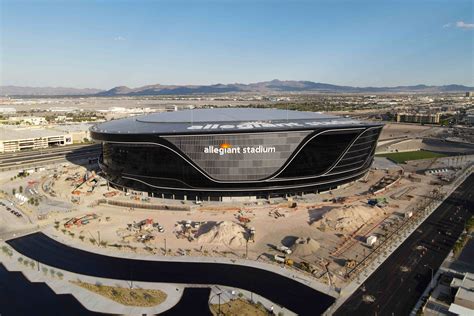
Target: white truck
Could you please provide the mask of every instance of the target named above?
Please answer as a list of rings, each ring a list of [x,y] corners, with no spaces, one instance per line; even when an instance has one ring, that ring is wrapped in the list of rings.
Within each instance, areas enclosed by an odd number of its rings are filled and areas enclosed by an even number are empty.
[[[283,255],[274,255],[274,260],[279,263],[285,263],[286,257]]]
[[[292,251],[291,249],[287,247],[282,245],[283,246],[279,246],[278,249],[279,250],[284,253],[289,255],[290,253],[291,255]]]

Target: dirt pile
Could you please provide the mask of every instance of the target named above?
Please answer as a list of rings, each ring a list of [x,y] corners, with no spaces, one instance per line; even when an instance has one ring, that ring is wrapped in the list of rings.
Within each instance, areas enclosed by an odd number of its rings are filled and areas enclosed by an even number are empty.
[[[245,245],[246,241],[246,233],[245,229],[241,226],[232,222],[228,221],[222,221],[213,226],[208,232],[204,233],[197,237],[197,242],[202,243],[223,244],[230,247],[241,247]]]
[[[319,243],[313,239],[308,237],[307,238],[303,238],[299,237],[301,238],[296,239],[295,243],[291,246],[291,249],[294,255],[299,256],[306,256],[314,254],[320,247]]]
[[[345,233],[349,233],[354,231],[358,229],[367,222],[377,215],[379,209],[378,208],[362,205],[350,205],[352,206],[347,206],[333,209],[323,215],[321,219],[313,223],[319,228],[322,229],[328,228]]]

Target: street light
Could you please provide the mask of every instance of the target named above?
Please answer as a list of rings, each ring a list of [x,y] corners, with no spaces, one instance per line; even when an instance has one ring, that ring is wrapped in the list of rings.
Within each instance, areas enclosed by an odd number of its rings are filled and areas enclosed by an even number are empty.
[[[431,271],[431,277],[430,286],[433,287],[433,276],[434,272],[433,267],[432,269],[429,265],[425,264],[424,267],[426,267],[430,269]]]
[[[221,314],[221,298],[222,292],[218,292],[220,293],[216,293],[214,296],[210,297],[209,302],[210,303],[215,296],[218,296],[218,314],[216,315],[220,316]]]

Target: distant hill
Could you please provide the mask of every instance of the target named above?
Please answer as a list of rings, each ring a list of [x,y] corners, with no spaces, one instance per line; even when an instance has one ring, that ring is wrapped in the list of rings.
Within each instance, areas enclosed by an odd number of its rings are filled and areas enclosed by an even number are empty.
[[[91,95],[96,94],[104,90],[99,89],[79,89],[75,88],[55,87],[31,87],[9,86],[0,86],[0,95],[5,96],[52,96],[65,95],[63,96],[72,95]]]
[[[199,85],[160,85],[162,84],[151,85],[135,88],[131,88],[124,86],[115,87],[109,90],[63,88],[57,87],[51,88],[47,87],[43,88],[38,88],[7,86],[0,87],[0,95],[30,95],[34,96],[73,95],[117,96],[142,96],[165,95],[219,94],[232,93],[282,93],[286,92],[313,93],[426,93],[444,93],[473,91],[474,87],[469,87],[455,84],[438,86],[417,85],[411,86],[379,87],[360,87],[344,86],[308,81],[289,81],[273,80],[270,81],[246,84],[237,83],[231,84]]]
[[[197,85],[150,85],[138,88],[118,87],[105,91],[100,92],[96,95],[105,96],[124,96],[159,95],[179,95],[202,94],[225,93],[237,93],[242,92],[265,93],[298,92],[341,93],[398,93],[402,92],[433,93],[462,92],[474,90],[474,88],[461,85],[455,85],[431,86],[423,85],[407,86],[385,87],[362,87],[342,86],[330,84],[307,81],[288,81],[272,80],[272,81],[244,84],[237,83],[233,84]]]

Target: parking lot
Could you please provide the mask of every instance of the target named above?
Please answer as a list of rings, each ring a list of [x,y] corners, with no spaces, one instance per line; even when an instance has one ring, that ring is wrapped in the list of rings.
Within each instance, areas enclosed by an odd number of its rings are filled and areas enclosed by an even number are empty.
[[[4,199],[0,199],[0,224],[13,225],[21,224],[25,224],[28,222],[24,215],[19,209],[15,207],[14,203]]]

